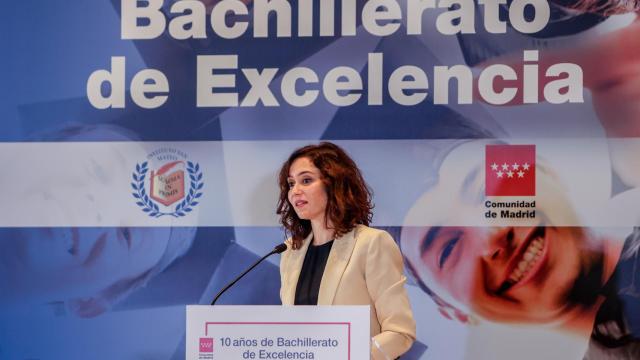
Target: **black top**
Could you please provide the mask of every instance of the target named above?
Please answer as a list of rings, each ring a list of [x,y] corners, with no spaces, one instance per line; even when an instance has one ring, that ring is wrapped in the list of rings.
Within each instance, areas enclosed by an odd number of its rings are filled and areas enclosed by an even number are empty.
[[[310,244],[306,253],[298,281],[295,296],[295,305],[317,305],[319,290],[321,281],[325,267],[334,240],[318,246]]]

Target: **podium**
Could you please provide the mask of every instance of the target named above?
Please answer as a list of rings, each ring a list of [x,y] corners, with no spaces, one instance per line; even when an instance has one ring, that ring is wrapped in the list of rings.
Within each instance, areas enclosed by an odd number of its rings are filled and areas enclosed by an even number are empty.
[[[295,359],[358,360],[370,358],[370,319],[369,306],[213,306],[193,305],[186,308],[186,360],[278,359]]]

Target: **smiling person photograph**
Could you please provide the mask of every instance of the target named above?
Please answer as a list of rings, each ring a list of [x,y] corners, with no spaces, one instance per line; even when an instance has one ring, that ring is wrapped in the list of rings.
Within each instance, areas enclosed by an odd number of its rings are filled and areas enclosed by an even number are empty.
[[[558,173],[561,169],[540,158],[536,159],[536,198],[536,220],[468,221],[485,211],[485,167],[479,160],[469,155],[499,141],[483,140],[467,142],[449,149],[440,165],[438,182],[417,200],[406,217],[401,237],[401,248],[417,283],[435,303],[443,317],[459,320],[467,324],[490,322],[518,328],[545,328],[585,340],[584,359],[640,359],[640,278],[639,274],[640,222],[637,206],[640,166],[637,155],[640,151],[640,113],[637,100],[640,56],[640,22],[636,21],[624,28],[577,43],[571,47],[541,52],[540,68],[544,70],[551,64],[562,60],[579,64],[584,72],[584,82],[593,100],[594,109],[606,138],[607,145],[604,149],[609,160],[608,168],[576,174],[571,181],[580,182],[590,176],[591,188],[579,193],[570,193],[571,184],[564,183]],[[610,14],[637,11],[637,2],[596,2],[585,1],[570,5],[578,11],[592,11]],[[607,192],[608,203],[599,210],[575,206],[576,201],[596,197]],[[588,168],[589,154],[579,155],[566,144],[556,153],[571,156]],[[602,174],[610,175],[603,183],[593,180]],[[584,219],[583,212],[590,212],[592,216]],[[605,226],[608,220],[615,226]]]
[[[477,201],[482,193],[482,182],[476,177],[470,188],[459,182],[450,186],[438,186],[418,200],[407,217],[407,223],[414,224],[429,219],[435,226],[406,226],[402,228],[401,242],[402,250],[419,286],[432,298],[443,316],[469,324],[482,321],[533,327],[537,326],[569,332],[585,339],[591,338],[587,359],[635,359],[640,353],[638,314],[640,301],[640,279],[637,275],[640,243],[640,232],[637,227],[626,237],[617,229],[570,226],[563,226],[574,214],[555,214],[554,209],[538,208],[540,220],[531,226],[467,226],[462,216],[482,213],[482,204]],[[438,206],[457,184],[460,196],[451,196],[451,206]],[[451,178],[442,173],[442,181]],[[566,200],[557,192],[560,201]]]
[[[486,145],[486,141],[474,141],[455,147],[440,167],[440,181],[430,190],[419,198],[407,215],[400,242],[410,270],[421,288],[435,303],[443,317],[469,324],[486,321],[520,327],[541,327],[571,334],[590,341],[586,359],[635,359],[640,353],[640,282],[638,262],[640,243],[640,229],[630,227],[617,228],[577,226],[581,221],[554,173],[539,162],[535,220],[502,219],[481,225],[474,220],[484,213],[484,173],[479,166],[467,167],[462,158]],[[433,226],[415,226],[428,222]],[[468,176],[461,175],[466,170]]]

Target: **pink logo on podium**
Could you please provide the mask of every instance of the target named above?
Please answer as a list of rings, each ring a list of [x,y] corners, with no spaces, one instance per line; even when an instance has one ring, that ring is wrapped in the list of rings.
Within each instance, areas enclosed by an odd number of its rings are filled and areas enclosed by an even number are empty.
[[[199,349],[201,353],[212,353],[213,351],[213,338],[200,338]]]

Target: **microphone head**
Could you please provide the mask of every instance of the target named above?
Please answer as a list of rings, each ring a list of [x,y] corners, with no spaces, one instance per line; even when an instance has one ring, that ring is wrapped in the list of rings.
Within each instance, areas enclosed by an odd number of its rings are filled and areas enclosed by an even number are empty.
[[[284,243],[282,243],[274,247],[274,253],[280,254],[281,253],[287,250],[287,245]]]

